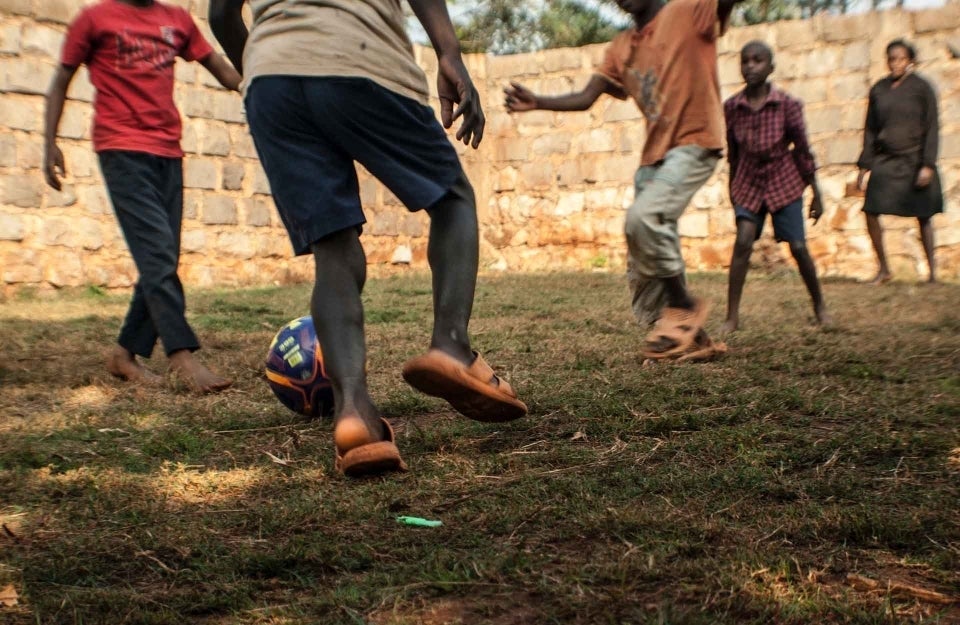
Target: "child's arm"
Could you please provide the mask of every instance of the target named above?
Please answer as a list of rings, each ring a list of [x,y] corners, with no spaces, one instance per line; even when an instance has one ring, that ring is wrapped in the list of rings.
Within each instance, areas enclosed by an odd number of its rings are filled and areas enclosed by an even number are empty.
[[[68,88],[77,70],[76,66],[60,65],[52,80],[46,97],[44,143],[44,173],[47,184],[58,191],[62,188],[60,177],[66,174],[65,164],[63,155],[56,143],[57,131],[62,114]]]
[[[732,191],[737,169],[739,164],[739,144],[736,138],[733,126],[732,112],[729,106],[725,106],[726,137],[727,139],[727,154],[729,166],[728,183],[728,193],[730,196],[731,203],[735,203]]]
[[[226,88],[232,91],[238,91],[242,78],[235,68],[222,56],[218,53],[214,52],[199,60],[200,64],[208,70],[217,80],[222,85]]]
[[[441,103],[441,120],[444,127],[449,128],[456,119],[462,117],[463,121],[456,133],[456,139],[476,149],[482,139],[485,123],[479,95],[462,60],[460,45],[447,10],[446,3],[442,0],[409,0],[409,4],[426,32],[433,46],[438,59],[438,93]],[[456,109],[452,108],[454,104],[458,105]]]
[[[812,187],[813,196],[809,211],[809,215],[816,225],[823,211],[822,198],[816,176],[816,163],[810,147],[805,127],[802,103],[798,100],[788,99],[786,103],[784,129],[787,142],[793,144],[791,155],[799,173],[804,182]]]
[[[242,57],[248,35],[248,30],[242,18],[242,6],[245,0],[210,0],[208,15],[209,23],[212,31],[238,73],[242,75]]]
[[[521,112],[539,109],[557,111],[581,111],[589,109],[604,92],[621,98],[625,95],[621,90],[608,80],[599,74],[595,74],[581,91],[571,93],[560,96],[538,96],[519,83],[511,82],[511,87],[504,89],[506,107],[511,112]]]
[[[937,97],[931,85],[924,84],[924,105],[925,139],[922,148],[922,165],[916,180],[916,187],[923,188],[928,186],[932,180],[935,170],[938,152],[939,134],[939,127]]]
[[[857,186],[861,191],[865,191],[865,177],[872,167],[872,162],[875,149],[875,141],[879,128],[873,91],[872,89],[869,98],[864,130],[864,134],[863,149],[857,163],[859,170],[857,181]]]

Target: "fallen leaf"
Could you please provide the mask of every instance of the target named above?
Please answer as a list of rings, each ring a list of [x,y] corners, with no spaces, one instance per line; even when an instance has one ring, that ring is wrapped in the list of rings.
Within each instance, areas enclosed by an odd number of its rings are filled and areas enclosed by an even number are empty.
[[[11,607],[18,605],[18,595],[13,585],[12,584],[0,589],[0,606]]]
[[[573,441],[582,440],[586,441],[587,440],[587,436],[584,432],[580,431],[577,431],[577,432],[573,434],[571,438],[568,440]]]

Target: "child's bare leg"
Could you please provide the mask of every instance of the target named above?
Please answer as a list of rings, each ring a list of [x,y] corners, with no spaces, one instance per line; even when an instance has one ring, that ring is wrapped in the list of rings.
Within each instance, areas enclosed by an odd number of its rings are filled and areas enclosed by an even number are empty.
[[[737,219],[737,235],[733,251],[729,273],[727,318],[720,330],[721,335],[737,331],[739,324],[739,309],[746,276],[748,272],[750,259],[756,237],[756,224],[747,219]]]
[[[195,391],[204,393],[221,391],[231,386],[232,381],[216,374],[211,371],[195,358],[190,350],[182,349],[173,352],[168,355],[171,372],[183,380]]]
[[[128,381],[141,382],[152,385],[160,382],[162,378],[156,374],[147,369],[137,360],[136,355],[123,347],[118,345],[113,350],[108,357],[107,364],[107,369],[110,374],[114,376]]]
[[[827,310],[813,260],[804,241],[790,242],[790,251],[797,263],[800,274],[811,297],[816,318],[818,325],[827,326],[832,325],[832,319]]]
[[[332,234],[313,244],[312,249],[316,263],[315,282],[311,304],[311,311],[317,335],[324,354],[325,370],[332,383],[335,400],[334,424],[336,443],[341,449],[348,449],[362,443],[383,440],[384,434],[379,411],[369,394],[366,375],[366,352],[361,294],[366,280],[366,260],[357,229],[349,228]],[[357,427],[350,427],[346,420],[356,420]]]
[[[479,256],[478,229],[474,192],[465,175],[461,173],[460,177],[443,198],[427,210],[431,218],[428,257],[432,273],[434,314],[434,326],[430,347],[443,351],[465,364],[471,364],[473,357],[467,329],[474,299]]]
[[[883,241],[883,232],[878,215],[865,212],[868,232],[879,264],[878,272],[875,278],[870,282],[873,284],[882,284],[889,281],[892,277],[887,262]]]
[[[936,283],[936,274],[935,255],[934,236],[932,222],[931,218],[918,218],[920,229],[922,242],[929,268],[929,272],[928,283]]]

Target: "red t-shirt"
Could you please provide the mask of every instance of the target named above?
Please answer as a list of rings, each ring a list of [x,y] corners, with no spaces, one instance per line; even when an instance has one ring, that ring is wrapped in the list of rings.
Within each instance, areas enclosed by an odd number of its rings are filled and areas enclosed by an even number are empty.
[[[61,57],[62,64],[71,68],[86,63],[96,93],[94,105],[93,140],[95,151],[120,150],[143,152],[166,157],[182,157],[180,116],[173,99],[175,57],[179,56],[188,61],[203,59],[214,51],[185,9],[156,2],[147,7],[136,7],[117,0],[104,0],[82,10],[69,27]]]

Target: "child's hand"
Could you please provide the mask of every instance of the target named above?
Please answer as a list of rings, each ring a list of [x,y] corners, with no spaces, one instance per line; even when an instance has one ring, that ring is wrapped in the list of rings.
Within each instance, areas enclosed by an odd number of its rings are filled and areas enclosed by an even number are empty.
[[[934,171],[930,166],[923,166],[918,173],[915,185],[918,188],[926,188],[932,180]]]
[[[809,218],[813,220],[814,225],[816,225],[823,213],[822,199],[819,193],[815,193],[811,202],[809,209]]]
[[[857,186],[860,191],[866,191],[866,180],[869,170],[860,169],[858,174],[857,181]]]
[[[457,118],[464,117],[461,125],[456,134],[456,139],[476,149],[481,141],[485,125],[485,120],[477,90],[473,84],[460,56],[456,55],[444,55],[439,58],[438,93],[441,103],[441,120],[444,128],[449,128]],[[454,103],[460,105],[454,110]]]
[[[57,145],[48,145],[45,150],[43,170],[47,184],[55,190],[60,191],[62,187],[60,177],[66,174],[64,159],[62,152]]]
[[[505,106],[511,112],[521,112],[537,109],[537,100],[535,94],[528,89],[516,82],[511,82],[511,87],[504,89],[505,97]]]

